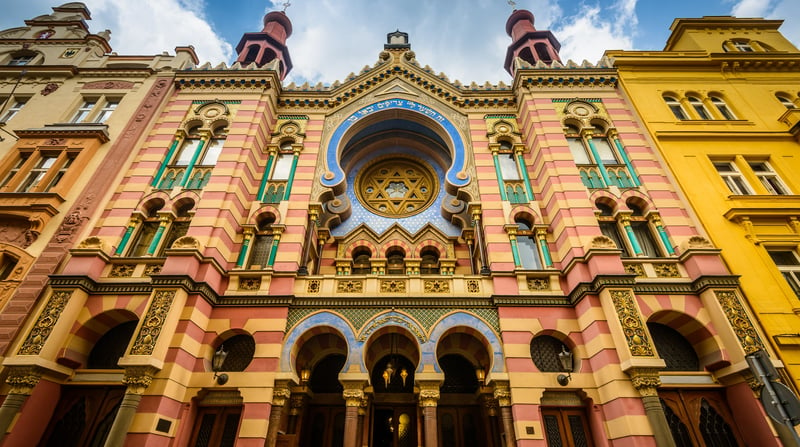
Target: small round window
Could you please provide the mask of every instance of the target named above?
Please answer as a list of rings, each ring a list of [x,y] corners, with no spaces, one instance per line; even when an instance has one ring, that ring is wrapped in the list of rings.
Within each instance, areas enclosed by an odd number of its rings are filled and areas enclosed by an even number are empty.
[[[438,194],[438,179],[430,167],[414,159],[393,157],[379,159],[365,167],[357,177],[355,189],[359,200],[367,209],[379,215],[387,217],[403,217],[415,215],[429,207]]]

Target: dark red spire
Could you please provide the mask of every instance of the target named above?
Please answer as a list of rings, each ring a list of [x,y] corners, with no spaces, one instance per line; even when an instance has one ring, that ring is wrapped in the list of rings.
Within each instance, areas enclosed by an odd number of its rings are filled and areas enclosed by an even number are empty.
[[[291,22],[284,12],[274,11],[264,16],[264,26],[261,32],[255,33],[245,33],[236,48],[238,55],[236,61],[244,65],[255,63],[260,67],[276,59],[280,60],[279,69],[281,80],[291,71],[292,65],[286,41],[293,31]]]
[[[514,10],[506,24],[506,32],[511,37],[512,41],[507,50],[504,68],[514,77],[513,60],[518,57],[533,65],[540,60],[548,64],[556,60],[561,62],[558,52],[560,48],[560,43],[549,30],[537,31],[534,26],[534,16],[529,10]]]

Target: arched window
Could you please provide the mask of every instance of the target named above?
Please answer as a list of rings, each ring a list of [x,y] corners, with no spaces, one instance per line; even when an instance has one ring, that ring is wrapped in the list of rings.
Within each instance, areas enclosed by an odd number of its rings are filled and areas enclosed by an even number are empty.
[[[0,282],[8,279],[13,272],[19,261],[17,257],[14,256],[7,252],[0,252]]]
[[[277,156],[273,169],[271,177],[272,180],[288,180],[291,172],[292,163],[294,158],[292,141],[285,141],[280,144]]]
[[[666,104],[675,117],[680,120],[688,120],[689,116],[683,108],[678,99],[674,97],[665,95],[663,98]]]
[[[552,58],[549,51],[547,45],[544,43],[540,42],[533,45],[539,59],[547,63],[552,62]]]
[[[731,42],[735,50],[741,52],[754,52],[755,50],[749,41],[739,40],[734,40]]]
[[[534,269],[538,270],[543,268],[542,263],[537,244],[536,237],[531,224],[523,218],[519,217],[514,221],[518,224],[517,237],[517,243],[522,269]]]
[[[246,57],[245,55],[244,62],[246,63],[250,63],[255,62],[259,52],[260,48],[258,45],[250,45],[247,50]]]
[[[238,334],[224,341],[221,346],[228,354],[225,358],[220,371],[226,371],[230,372],[237,371],[244,371],[251,362],[253,358],[255,350],[255,342],[253,337],[248,334]]]
[[[701,120],[709,120],[713,119],[700,98],[693,96],[688,96],[687,99],[690,105],[697,114]]]
[[[608,138],[606,129],[599,125],[595,125],[594,128],[592,140],[595,146],[598,155],[603,164],[619,164],[618,158]]]
[[[735,115],[732,111],[727,105],[723,99],[717,96],[709,96],[710,100],[720,114],[724,119],[729,120],[735,120],[737,119]]]
[[[256,233],[253,240],[247,265],[247,269],[257,269],[266,268],[274,240],[272,229],[272,225],[274,222],[274,218],[270,217],[259,222]]]
[[[227,137],[228,129],[224,126],[220,126],[215,129],[212,137],[209,141],[200,164],[203,166],[215,166],[223,147],[224,143]]]
[[[585,143],[581,137],[579,129],[575,126],[571,125],[567,125],[565,129],[567,141],[571,152],[575,161],[576,165],[586,165],[593,164]]]
[[[176,240],[186,235],[190,226],[192,217],[191,212],[195,205],[193,201],[188,200],[176,207],[176,216],[170,224],[169,229],[163,241],[160,245],[159,256],[164,256],[165,250],[169,249]]]
[[[364,247],[359,247],[353,251],[353,258],[351,272],[353,275],[370,274],[371,272],[371,264],[370,260],[371,256],[371,252],[368,248]]]
[[[534,58],[530,48],[529,47],[525,47],[518,53],[518,57],[527,62],[531,65],[535,65],[536,62]]]
[[[564,351],[570,352],[569,348],[560,340],[552,336],[546,335],[539,335],[533,339],[530,345],[530,351],[531,357],[536,367],[542,372],[563,372],[562,366],[559,360],[558,354]],[[573,357],[573,362],[576,360]]]
[[[636,239],[642,251],[642,256],[652,257],[656,257],[660,256],[660,251],[659,246],[651,230],[650,224],[644,216],[641,208],[633,203],[629,202],[626,204],[632,212],[630,220],[630,224]]]
[[[622,252],[622,257],[631,257],[630,252],[620,231],[618,223],[614,216],[613,208],[597,201],[596,206],[600,212],[598,216],[598,223],[602,234],[611,239]]]
[[[147,205],[144,215],[128,252],[128,256],[133,257],[138,257],[145,256],[156,234],[159,227],[159,220],[158,211],[164,206],[164,202],[154,202]]]
[[[782,105],[788,109],[792,109],[797,108],[792,98],[791,98],[787,95],[779,93],[775,95],[778,100]]]
[[[391,274],[400,275],[405,274],[405,267],[404,263],[405,253],[403,249],[399,247],[391,247],[387,252],[387,274]]]
[[[425,248],[421,251],[421,255],[420,274],[440,274],[439,261],[439,251],[434,247],[430,246]]]

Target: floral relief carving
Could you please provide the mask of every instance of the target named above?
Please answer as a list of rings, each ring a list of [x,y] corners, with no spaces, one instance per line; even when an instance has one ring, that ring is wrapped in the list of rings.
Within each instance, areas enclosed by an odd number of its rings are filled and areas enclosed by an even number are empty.
[[[131,355],[150,355],[152,354],[175,295],[176,290],[165,290],[156,292],[151,304],[143,320],[144,321],[138,334],[135,342],[130,352]]]
[[[741,303],[733,291],[725,291],[715,290],[714,292],[725,314],[745,352],[750,354],[764,348],[754,327]]]
[[[421,342],[426,342],[426,336],[421,332],[417,326],[412,324],[402,317],[395,315],[387,315],[373,321],[366,327],[358,338],[359,341],[365,341],[370,335],[373,332],[379,328],[389,323],[399,324],[407,329]]]
[[[450,293],[450,282],[445,280],[425,280],[424,283],[424,289],[425,293]]]
[[[252,277],[250,278],[239,278],[239,290],[252,291],[260,289],[261,285],[261,277]]]
[[[527,278],[527,284],[528,290],[533,291],[545,291],[550,289],[550,282],[549,278]]]
[[[645,273],[643,268],[641,264],[624,264],[625,272],[629,274],[633,274],[637,276],[637,277],[641,277],[645,276]]]
[[[133,276],[134,271],[136,267],[136,264],[118,264],[113,266],[109,276],[118,278],[125,277],[129,277]]]
[[[656,273],[657,277],[663,277],[672,278],[681,276],[676,264],[653,264],[653,267]]]
[[[654,352],[645,329],[642,319],[635,304],[632,292],[628,290],[612,290],[610,294],[625,336],[631,354],[635,356],[653,356]]]
[[[319,293],[321,288],[321,284],[320,280],[309,280],[307,286],[307,292],[310,293]]]
[[[61,313],[64,309],[73,291],[54,291],[25,341],[20,348],[18,352],[19,355],[38,355],[46,342]]]
[[[355,280],[343,280],[337,282],[337,293],[363,293],[363,282]]]
[[[381,292],[386,293],[402,293],[406,291],[406,285],[405,281],[401,280],[382,280],[380,286]]]
[[[480,281],[472,279],[473,280],[467,280],[466,283],[466,289],[468,293],[480,293]]]

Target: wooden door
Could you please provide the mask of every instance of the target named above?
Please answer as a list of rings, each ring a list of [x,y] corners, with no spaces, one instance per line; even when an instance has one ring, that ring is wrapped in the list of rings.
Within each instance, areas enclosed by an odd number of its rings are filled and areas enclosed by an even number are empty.
[[[125,392],[125,387],[83,387],[63,386],[60,398],[49,424],[39,445],[49,447],[91,447],[103,445],[110,430]]]
[[[659,390],[659,395],[672,435],[677,447],[711,446],[716,447],[736,447],[745,445],[738,430],[729,407],[722,391],[712,390]]]
[[[189,444],[192,447],[234,447],[238,430],[242,407],[238,406],[212,406],[210,407],[199,407],[198,413],[193,430],[192,438]]]
[[[592,438],[588,422],[583,408],[542,408],[542,414],[546,439],[549,447],[593,447]]]
[[[453,407],[441,406],[437,408],[437,414],[439,430],[439,447],[481,447],[493,445],[487,441],[483,429],[484,425],[481,419],[480,407],[476,406],[469,406]]]
[[[372,442],[371,447],[416,447],[417,441],[416,421],[417,417],[416,408],[412,407],[399,406],[397,407],[379,407],[375,408],[372,420]]]
[[[302,445],[305,447],[342,447],[344,444],[344,431],[346,407],[342,405],[340,406],[311,406],[308,411],[308,422],[303,430],[302,439]]]

